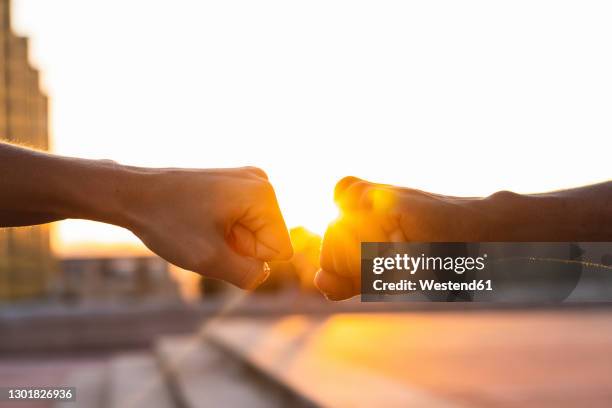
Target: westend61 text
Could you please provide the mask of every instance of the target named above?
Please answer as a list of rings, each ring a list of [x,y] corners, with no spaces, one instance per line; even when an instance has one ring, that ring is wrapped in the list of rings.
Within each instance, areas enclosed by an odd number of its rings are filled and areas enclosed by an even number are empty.
[[[491,280],[474,280],[467,282],[454,282],[450,281],[444,282],[438,282],[434,280],[418,280],[419,284],[413,281],[405,280],[401,280],[397,282],[385,282],[382,280],[375,280],[373,283],[373,289],[377,291],[407,291],[424,290],[429,291],[433,290],[440,291],[446,291],[450,290],[457,291],[493,291]]]

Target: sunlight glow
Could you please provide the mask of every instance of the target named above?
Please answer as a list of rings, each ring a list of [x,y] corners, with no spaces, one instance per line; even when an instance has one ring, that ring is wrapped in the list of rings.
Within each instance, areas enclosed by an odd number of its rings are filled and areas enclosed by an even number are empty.
[[[132,165],[214,167],[254,165],[264,168],[270,177],[289,227],[302,225],[320,234],[337,213],[332,201],[334,183],[345,175],[454,195],[483,195],[502,189],[529,192],[555,189],[600,181],[610,176],[608,142],[612,129],[609,114],[612,110],[612,53],[601,51],[609,49],[611,4],[605,1],[571,2],[521,0],[499,3],[485,1],[369,2],[338,0],[316,0],[305,2],[228,0],[223,2],[178,0],[170,3],[145,0],[14,0],[14,24],[18,32],[30,35],[32,58],[42,71],[44,84],[50,95],[55,152],[91,158],[108,158]],[[83,241],[136,242],[132,235],[116,228],[79,222],[61,224],[59,247]]]

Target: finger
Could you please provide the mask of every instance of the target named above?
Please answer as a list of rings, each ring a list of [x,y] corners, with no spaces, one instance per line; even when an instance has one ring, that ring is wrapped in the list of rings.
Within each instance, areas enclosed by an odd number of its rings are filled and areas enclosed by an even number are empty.
[[[229,240],[238,253],[264,261],[283,260],[289,260],[293,255],[293,250],[287,229],[283,221],[260,220],[255,222],[258,227],[248,227],[241,223],[233,226]]]
[[[344,178],[337,183],[334,195],[335,201],[343,212],[364,211],[371,211],[379,213],[388,213],[396,209],[398,204],[398,188],[391,185],[375,183],[370,182],[354,177],[348,177]]]
[[[287,226],[279,207],[275,196],[273,202],[268,208],[268,222],[261,229],[256,232],[257,246],[257,254],[261,253],[268,248],[272,248],[276,253],[270,253],[266,255],[265,260],[288,260],[292,258],[293,254],[293,248]]]
[[[372,208],[374,195],[377,185],[355,177],[349,176],[340,180],[335,187],[334,196],[334,200],[341,210],[347,212],[359,210],[369,210]]]
[[[200,271],[205,275],[214,278],[224,280],[242,289],[252,290],[265,281],[269,275],[269,269],[263,261],[236,253],[227,244],[222,244],[208,264],[205,271]]]
[[[357,294],[354,289],[351,279],[339,276],[331,272],[323,270],[319,270],[315,276],[314,283],[317,288],[330,300],[342,300],[350,298]]]
[[[325,232],[322,242],[322,245],[320,255],[320,265],[323,270],[333,273],[336,273],[337,265],[337,261],[334,260],[335,251],[334,244],[335,243],[333,238],[335,229],[338,228],[338,221],[331,223]]]
[[[319,284],[328,291],[328,297],[343,299],[359,293],[361,286],[361,241],[377,242],[386,241],[386,235],[381,226],[381,220],[367,212],[353,212],[344,215],[330,225],[325,234],[321,251],[320,265],[323,270]]]
[[[234,225],[233,225],[227,240],[229,244],[237,253],[262,260],[257,255],[257,246],[255,234],[245,226],[239,223]]]
[[[274,190],[267,183],[267,187],[245,216],[241,218],[239,222],[233,226],[231,231],[232,245],[241,253],[264,261],[281,260],[289,260],[293,255],[293,249],[288,231],[277,202]]]
[[[323,246],[326,257],[331,258],[331,263],[328,259],[321,264],[323,268],[340,276],[347,277],[351,277],[360,274],[359,266],[360,246],[357,232],[353,224],[354,220],[353,216],[344,215],[331,225],[326,232],[323,242]]]
[[[368,183],[361,179],[352,176],[348,176],[341,179],[336,185],[334,191],[334,200],[339,207],[343,210],[348,210],[357,209],[361,199],[361,197]]]

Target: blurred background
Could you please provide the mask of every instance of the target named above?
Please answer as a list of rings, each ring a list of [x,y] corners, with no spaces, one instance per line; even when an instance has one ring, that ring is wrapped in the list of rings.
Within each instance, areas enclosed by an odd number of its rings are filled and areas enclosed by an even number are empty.
[[[172,266],[149,253],[130,232],[112,226],[73,220],[37,227],[0,230],[0,386],[78,385],[77,406],[362,406],[384,403],[390,406],[610,406],[612,361],[612,315],[607,304],[522,305],[452,304],[361,304],[358,299],[334,304],[323,299],[312,286],[324,227],[338,214],[332,200],[334,183],[345,174],[452,195],[485,195],[504,188],[527,194],[609,180],[612,100],[611,5],[602,1],[519,1],[510,3],[431,1],[315,1],[305,2],[264,1],[0,0],[0,139],[62,154],[146,166],[222,167],[255,165],[265,169],[274,185],[296,249],[293,260],[272,264],[271,279],[249,294]]]

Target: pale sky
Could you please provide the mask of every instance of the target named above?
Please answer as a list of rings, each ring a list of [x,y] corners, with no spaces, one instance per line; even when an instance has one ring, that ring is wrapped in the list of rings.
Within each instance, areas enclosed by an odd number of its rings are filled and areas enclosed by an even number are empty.
[[[303,225],[321,234],[336,213],[331,197],[335,181],[346,174],[448,194],[480,195],[503,189],[530,192],[562,188],[611,178],[612,127],[612,3],[605,1],[355,1],[320,0],[294,1],[14,0],[14,27],[31,38],[31,58],[43,73],[44,85],[52,99],[52,127],[55,152],[91,158],[108,158],[132,165],[215,167],[257,165],[268,171],[289,226]],[[59,248],[84,241],[103,242],[128,242],[132,235],[119,229],[86,222],[63,222],[59,231]]]

